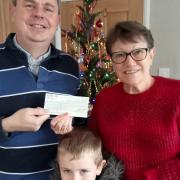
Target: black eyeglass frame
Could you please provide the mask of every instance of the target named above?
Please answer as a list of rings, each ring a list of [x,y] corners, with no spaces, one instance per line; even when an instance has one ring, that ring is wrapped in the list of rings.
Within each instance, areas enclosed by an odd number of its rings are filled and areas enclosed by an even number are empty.
[[[117,64],[121,64],[125,62],[126,60],[128,55],[130,55],[133,60],[136,61],[141,61],[145,60],[146,56],[147,58],[147,52],[151,49],[147,48],[137,48],[139,49],[135,49],[128,53],[122,51],[114,52],[111,54],[111,58],[113,63]],[[138,58],[138,60],[133,57],[132,54],[134,51],[141,50],[141,49],[146,50],[146,54],[144,58],[140,60]],[[116,54],[120,53],[120,52],[124,53],[126,56],[124,60],[122,62],[118,63],[113,60],[113,55]]]

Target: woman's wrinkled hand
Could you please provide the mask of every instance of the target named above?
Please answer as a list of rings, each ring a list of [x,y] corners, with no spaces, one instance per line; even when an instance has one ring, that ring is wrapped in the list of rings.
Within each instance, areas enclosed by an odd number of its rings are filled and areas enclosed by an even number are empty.
[[[68,113],[64,113],[64,114],[59,115],[55,117],[51,120],[51,126],[52,130],[56,133],[54,134],[65,134],[71,131],[72,131],[73,127],[72,125],[72,121],[73,117],[69,116],[69,114]]]

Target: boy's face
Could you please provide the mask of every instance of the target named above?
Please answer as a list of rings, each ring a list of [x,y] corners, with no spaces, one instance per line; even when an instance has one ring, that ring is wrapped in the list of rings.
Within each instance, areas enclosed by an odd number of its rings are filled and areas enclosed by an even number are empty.
[[[61,178],[63,180],[95,180],[97,175],[99,175],[100,174],[105,163],[105,160],[102,161],[98,166],[95,164],[94,155],[92,152],[86,151],[88,152],[83,152],[78,159],[73,159],[73,157],[70,153],[64,152],[65,153],[61,154],[59,160],[58,158],[58,163],[60,168]]]

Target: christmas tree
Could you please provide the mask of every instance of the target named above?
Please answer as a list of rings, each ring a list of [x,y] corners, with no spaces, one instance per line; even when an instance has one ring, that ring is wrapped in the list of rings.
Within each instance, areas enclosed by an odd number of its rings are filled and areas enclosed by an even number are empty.
[[[104,32],[102,31],[103,25],[102,19],[98,17],[104,12],[98,12],[94,13],[93,11],[95,7],[98,0],[83,0],[83,6],[77,6],[77,11],[74,16],[75,18],[73,23],[71,26],[71,30],[62,30],[66,38],[65,41],[65,50],[72,55],[73,55],[78,62],[80,67],[80,74],[81,80],[80,89],[82,96],[90,96],[90,103],[93,103],[95,101],[95,97],[98,92],[104,88],[112,85],[116,82],[116,78],[114,73],[112,70],[112,66],[110,58],[106,52],[105,45],[105,41]]]

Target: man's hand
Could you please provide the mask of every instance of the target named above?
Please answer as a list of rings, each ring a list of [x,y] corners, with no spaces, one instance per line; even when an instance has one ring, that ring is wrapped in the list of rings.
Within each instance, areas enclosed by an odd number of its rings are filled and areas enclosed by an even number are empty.
[[[53,131],[57,134],[65,134],[71,131],[72,131],[73,127],[72,124],[72,120],[73,118],[72,117],[67,114],[69,113],[64,113],[66,114],[59,115],[52,119],[51,122],[51,127]]]
[[[8,117],[3,119],[2,122],[2,126],[4,131],[7,132],[26,131],[38,131],[43,123],[49,118],[49,116],[48,111],[42,108],[38,107],[39,108],[24,108],[19,110],[12,115]]]

